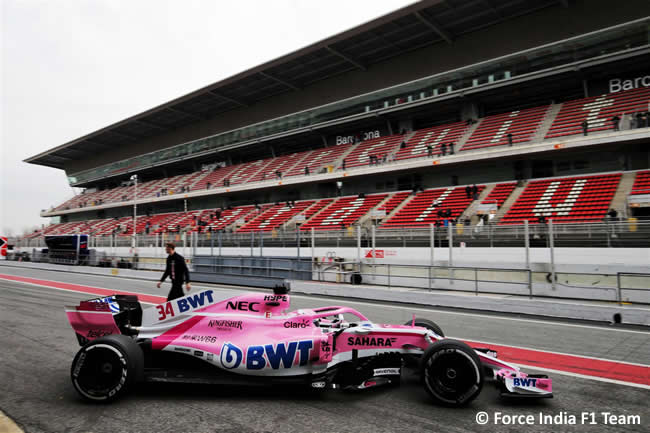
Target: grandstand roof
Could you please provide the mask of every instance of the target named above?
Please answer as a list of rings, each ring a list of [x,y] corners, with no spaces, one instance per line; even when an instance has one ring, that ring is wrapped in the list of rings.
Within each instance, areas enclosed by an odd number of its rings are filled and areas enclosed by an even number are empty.
[[[313,83],[356,69],[365,69],[373,64],[428,45],[439,43],[451,43],[460,36],[547,7],[568,5],[568,0],[423,0],[311,45],[212,84],[29,158],[25,162],[63,169],[68,161],[79,160],[121,145],[129,144],[241,107],[245,107],[272,96],[299,90]]]

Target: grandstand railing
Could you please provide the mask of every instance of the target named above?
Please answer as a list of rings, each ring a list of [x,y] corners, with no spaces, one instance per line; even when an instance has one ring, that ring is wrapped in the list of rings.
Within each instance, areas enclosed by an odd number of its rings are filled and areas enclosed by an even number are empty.
[[[215,232],[205,233],[189,232],[152,235],[136,235],[136,248],[163,247],[165,242],[173,242],[186,248],[225,247],[251,248],[270,247],[296,247],[299,242],[302,247],[339,246],[382,246],[403,247],[430,246],[432,237],[436,246],[448,246],[450,237],[454,246],[460,246],[464,242],[466,246],[525,246],[527,233],[530,247],[550,247],[551,236],[556,247],[650,247],[650,221],[631,220],[607,220],[597,223],[529,224],[527,229],[524,224],[503,225],[453,225],[449,226],[389,229],[369,226],[352,226],[342,230],[330,230],[302,231],[298,234],[295,229],[284,229],[262,232]],[[90,248],[133,247],[133,235],[90,236]],[[9,243],[19,248],[45,248],[44,236],[27,239],[10,239]]]

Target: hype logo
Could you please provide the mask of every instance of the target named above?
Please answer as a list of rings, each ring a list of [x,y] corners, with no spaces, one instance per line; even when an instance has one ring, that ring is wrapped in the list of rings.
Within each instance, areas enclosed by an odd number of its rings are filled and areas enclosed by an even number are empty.
[[[227,369],[232,369],[237,367],[242,363],[243,353],[241,349],[235,345],[229,342],[227,342],[222,346],[220,360],[223,367]]]

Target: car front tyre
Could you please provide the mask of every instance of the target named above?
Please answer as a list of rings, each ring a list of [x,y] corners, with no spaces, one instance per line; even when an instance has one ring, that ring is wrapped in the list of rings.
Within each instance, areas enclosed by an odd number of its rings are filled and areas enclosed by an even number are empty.
[[[479,357],[471,347],[460,341],[449,339],[445,339],[436,342],[427,349],[422,357],[420,366],[423,385],[431,397],[437,402],[444,405],[457,407],[466,405],[479,395],[482,389],[484,380],[484,372]]]

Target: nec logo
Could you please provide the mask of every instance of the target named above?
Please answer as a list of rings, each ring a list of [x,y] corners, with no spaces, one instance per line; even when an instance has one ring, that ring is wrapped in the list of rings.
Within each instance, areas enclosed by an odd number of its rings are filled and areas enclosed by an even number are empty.
[[[519,387],[531,386],[534,387],[536,386],[536,379],[534,378],[514,378],[513,381],[513,385]]]
[[[226,309],[233,310],[245,311],[258,312],[260,311],[258,307],[260,303],[256,302],[240,301],[236,302],[228,301],[227,304]]]

